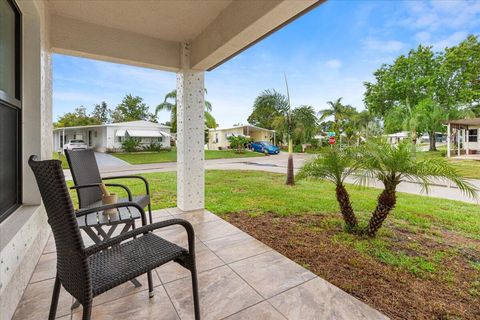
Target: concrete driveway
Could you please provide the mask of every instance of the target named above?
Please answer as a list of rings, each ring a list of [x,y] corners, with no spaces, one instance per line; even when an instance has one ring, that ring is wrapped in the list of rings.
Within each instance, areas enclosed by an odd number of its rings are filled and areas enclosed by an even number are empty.
[[[105,153],[95,152],[95,157],[100,170],[107,169],[111,169],[128,167],[132,166],[130,164],[122,160],[107,153]]]

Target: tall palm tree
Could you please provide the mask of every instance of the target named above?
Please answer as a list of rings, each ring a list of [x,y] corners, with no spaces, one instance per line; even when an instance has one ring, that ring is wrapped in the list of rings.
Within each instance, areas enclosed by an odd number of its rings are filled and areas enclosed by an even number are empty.
[[[294,185],[293,156],[293,147],[292,143],[293,124],[290,103],[287,88],[287,97],[273,89],[263,91],[255,100],[253,108],[257,110],[265,109],[267,107],[274,110],[276,114],[272,121],[272,127],[280,133],[282,140],[286,138],[288,142],[288,151],[289,153],[287,169],[287,178],[286,185]]]
[[[155,116],[156,118],[160,111],[167,111],[171,113],[171,121],[172,133],[177,131],[177,90],[173,90],[165,95],[164,101],[156,107]],[[212,109],[211,103],[205,100],[205,124],[207,128],[215,128],[218,126],[215,119],[211,113]],[[205,88],[205,94],[207,91]]]
[[[303,105],[296,108],[292,111],[292,117],[295,124],[295,128],[293,133],[294,137],[295,143],[306,143],[311,141],[315,134],[318,128],[318,120],[316,116],[316,112],[312,106]]]
[[[333,117],[334,129],[335,133],[337,137],[340,135],[343,123],[346,120],[355,112],[355,108],[349,105],[345,105],[341,103],[342,96],[335,101],[328,101],[329,108],[319,111],[320,121],[324,120],[329,117]]]
[[[458,174],[457,170],[449,163],[443,159],[437,159],[417,160],[412,143],[405,140],[396,146],[390,144],[383,140],[369,141],[362,150],[359,165],[362,175],[358,182],[365,184],[368,179],[376,179],[382,182],[384,186],[384,190],[379,195],[377,201],[377,205],[365,230],[364,233],[371,237],[375,236],[390,212],[393,210],[396,204],[396,188],[403,181],[413,181],[421,184],[426,193],[430,185],[439,181],[446,181],[453,182],[464,193],[474,198],[477,198],[477,189],[471,184]]]
[[[336,147],[326,149],[315,158],[307,163],[302,167],[297,175],[298,179],[312,178],[315,179],[325,179],[335,184],[336,190],[336,198],[339,205],[341,213],[346,225],[347,232],[355,232],[358,228],[358,221],[354,213],[349,196],[344,184],[346,178],[352,174],[356,170],[358,163],[355,159],[356,155],[355,149],[342,148]]]

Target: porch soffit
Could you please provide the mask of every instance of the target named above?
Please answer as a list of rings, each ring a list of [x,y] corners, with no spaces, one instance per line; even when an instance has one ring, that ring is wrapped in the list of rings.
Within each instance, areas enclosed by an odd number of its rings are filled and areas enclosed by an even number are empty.
[[[323,2],[323,0],[258,0],[254,1],[234,0],[204,0],[194,1],[172,0],[159,1],[153,0],[135,1],[69,0],[47,0],[51,23],[50,31],[51,47],[54,52],[80,56],[96,59],[173,71],[180,70],[180,43],[191,42],[191,68],[197,70],[208,70],[220,64],[257,41]]]

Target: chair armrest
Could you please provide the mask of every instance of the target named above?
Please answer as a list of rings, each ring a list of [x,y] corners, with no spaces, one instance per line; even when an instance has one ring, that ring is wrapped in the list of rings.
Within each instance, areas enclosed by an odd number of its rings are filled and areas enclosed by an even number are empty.
[[[144,210],[141,206],[134,202],[121,202],[119,203],[109,204],[91,208],[82,209],[75,212],[77,218],[78,217],[85,216],[85,215],[110,209],[128,207],[135,207],[140,212],[142,219],[142,225],[146,225],[147,223],[146,216]]]
[[[131,191],[127,186],[121,184],[107,183],[109,184],[105,184],[105,186],[115,187],[119,187],[125,190],[127,193],[129,201],[132,201],[133,199]],[[93,183],[95,184],[90,184],[78,185],[70,187],[70,189],[75,190],[86,188],[98,187],[99,189],[101,183]]]
[[[142,177],[143,176],[131,175],[128,175],[124,176],[115,176],[102,178],[102,180],[106,180],[121,179],[139,179],[143,181],[145,185],[146,193],[146,195],[150,195],[150,191],[149,184],[146,178]]]
[[[195,248],[195,243],[194,230],[192,225],[188,221],[181,219],[172,219],[163,221],[144,226],[127,232],[110,239],[106,241],[89,247],[84,250],[85,255],[89,256],[98,252],[106,249],[141,234],[146,234],[154,230],[166,227],[173,225],[180,225],[184,227],[187,233],[188,239],[188,251],[192,254],[194,254]]]

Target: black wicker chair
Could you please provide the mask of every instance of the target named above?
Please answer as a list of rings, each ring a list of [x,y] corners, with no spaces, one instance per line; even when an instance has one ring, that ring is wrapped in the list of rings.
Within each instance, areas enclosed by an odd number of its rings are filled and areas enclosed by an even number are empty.
[[[93,150],[89,149],[85,150],[65,150],[66,157],[70,168],[77,193],[79,201],[79,205],[80,209],[97,207],[102,205],[102,194],[99,186],[103,180],[124,179],[141,179],[145,185],[145,195],[132,197],[131,191],[125,185],[109,183],[105,186],[119,187],[123,189],[127,192],[128,198],[120,198],[118,202],[135,202],[143,208],[148,207],[150,223],[152,223],[152,216],[150,198],[150,193],[148,181],[144,177],[131,175],[108,177],[102,178],[100,174]]]
[[[152,270],[170,261],[174,261],[191,271],[195,316],[196,320],[200,318],[195,256],[194,249],[195,243],[193,227],[189,222],[181,219],[173,219],[152,224],[129,231],[102,243],[85,248],[77,222],[77,217],[104,210],[121,207],[129,207],[143,212],[143,208],[135,202],[120,203],[82,210],[75,213],[65,181],[60,161],[56,160],[36,161],[34,155],[29,158],[29,164],[35,176],[53,233],[57,251],[57,271],[50,310],[49,319],[55,318],[60,290],[60,285],[83,305],[83,319],[90,319],[93,298],[119,285],[145,273],[148,275],[149,297],[153,296]],[[154,234],[153,230],[172,225],[180,225],[184,227],[188,236],[188,250],[165,240]]]

